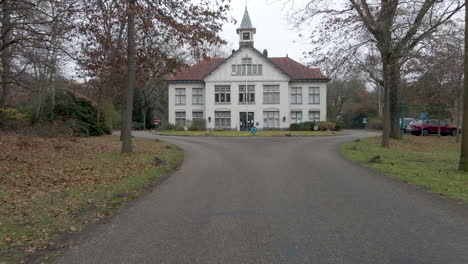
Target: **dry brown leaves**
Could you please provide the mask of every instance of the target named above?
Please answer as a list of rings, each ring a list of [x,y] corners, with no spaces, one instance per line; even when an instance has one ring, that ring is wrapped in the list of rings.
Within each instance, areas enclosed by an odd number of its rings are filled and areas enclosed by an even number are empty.
[[[134,140],[135,152],[131,155],[120,155],[121,144],[118,138],[110,136],[87,138],[62,137],[58,138],[45,138],[34,136],[27,136],[10,133],[0,132],[0,223],[8,221],[16,223],[24,230],[37,228],[36,222],[40,222],[42,216],[38,215],[37,211],[46,212],[47,216],[58,219],[68,216],[82,205],[64,198],[58,206],[54,206],[56,199],[62,199],[61,195],[65,192],[79,188],[85,192],[93,192],[132,176],[136,169],[154,167],[148,157],[159,154],[164,150],[164,146],[156,142]],[[31,236],[22,236],[16,233],[9,234],[7,229],[0,233],[0,250],[2,244],[21,246],[25,247],[26,252],[33,252],[38,249],[36,246],[48,241],[48,235],[53,231],[46,228],[29,232],[36,234]],[[32,202],[45,198],[50,197],[51,201],[41,206]],[[68,231],[77,231],[79,227],[69,226]],[[92,201],[88,203],[95,205],[101,201]]]

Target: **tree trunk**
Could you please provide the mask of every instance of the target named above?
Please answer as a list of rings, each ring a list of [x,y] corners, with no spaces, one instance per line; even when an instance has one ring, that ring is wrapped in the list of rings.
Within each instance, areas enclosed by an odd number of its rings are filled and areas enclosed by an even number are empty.
[[[144,106],[142,111],[143,117],[143,126],[145,131],[147,127],[146,125],[147,121],[147,119],[146,121],[147,117],[147,110]]]
[[[123,123],[124,127],[122,135],[123,135],[122,153],[132,153],[132,138],[131,134],[132,122],[133,98],[134,94],[134,89],[136,81],[136,64],[135,29],[135,4],[136,0],[128,0],[128,25],[127,29],[128,51],[128,56],[127,60],[128,66],[128,75],[126,97],[124,111],[125,111]]]
[[[462,133],[462,142],[461,147],[460,160],[459,169],[466,172],[468,171],[468,129],[465,127],[468,123],[468,78],[465,77],[468,76],[468,38],[465,36],[465,46],[464,67],[464,90],[463,99],[464,97],[463,106],[463,125],[465,125],[462,130],[461,135]],[[465,0],[465,35],[468,36],[468,0]]]
[[[390,103],[390,93],[389,91],[391,86],[389,85],[390,81],[389,67],[388,58],[383,56],[382,57],[383,62],[384,80],[384,103],[383,108],[384,106],[383,113],[383,130],[382,137],[381,146],[385,148],[389,148],[390,146],[390,132],[391,126]]]
[[[459,128],[461,127],[460,124],[460,94],[458,91],[458,95],[455,102],[456,102],[455,120],[456,128],[456,143],[459,143],[460,141],[460,137]],[[459,87],[456,88],[459,89]]]
[[[1,53],[2,66],[1,81],[2,93],[0,99],[0,108],[4,108],[8,105],[9,101],[11,86],[12,79],[11,78],[11,64],[12,56],[10,44],[11,38],[11,12],[10,7],[8,3],[10,1],[5,1],[3,4],[1,24],[2,44],[3,49]]]
[[[398,62],[394,59],[390,59],[389,66],[389,77],[388,84],[384,85],[389,88],[390,104],[390,118],[391,120],[390,137],[396,139],[401,139],[400,122],[399,91],[401,78],[400,77],[400,66]]]

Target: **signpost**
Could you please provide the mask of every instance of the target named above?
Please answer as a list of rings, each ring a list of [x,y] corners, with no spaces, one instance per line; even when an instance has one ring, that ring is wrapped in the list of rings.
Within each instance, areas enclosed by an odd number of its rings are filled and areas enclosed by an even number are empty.
[[[257,128],[254,126],[253,125],[250,129],[250,132],[255,135],[257,131]]]
[[[154,118],[153,121],[154,124],[156,125],[160,123],[160,119],[156,118]]]
[[[426,121],[428,116],[427,113],[419,113],[419,120],[421,120],[421,136],[424,136],[424,131],[423,127],[424,125],[424,121]]]

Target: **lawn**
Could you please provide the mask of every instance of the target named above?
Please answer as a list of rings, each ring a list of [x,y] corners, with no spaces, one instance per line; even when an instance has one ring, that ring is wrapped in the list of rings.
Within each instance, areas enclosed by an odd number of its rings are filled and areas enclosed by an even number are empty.
[[[115,213],[126,200],[137,199],[144,191],[145,187],[156,184],[158,180],[179,165],[182,160],[182,151],[175,146],[147,140],[134,139],[134,153],[129,155],[120,154],[120,142],[118,137],[108,136],[89,138],[44,138],[1,133],[0,138],[0,193],[0,263],[16,263],[30,255],[49,257],[40,252],[51,252],[67,245],[63,238],[81,230],[88,224],[102,221]],[[151,163],[156,155],[167,161],[167,165],[158,165]]]
[[[410,136],[405,136],[403,140],[392,140],[390,149],[380,148],[380,137],[362,139],[348,143],[342,146],[342,152],[344,156],[367,167],[375,169],[382,172],[391,177],[398,178],[410,184],[426,186],[434,192],[467,202],[468,202],[468,173],[462,173],[457,170],[458,166],[460,146],[455,141],[455,137],[443,137],[439,138],[435,136],[422,137]],[[369,160],[377,155],[381,158],[381,162],[369,163]]]
[[[336,132],[318,131],[288,131],[273,130],[269,131],[258,131],[255,135],[248,131],[170,131],[156,132],[160,135],[169,136],[203,136],[226,137],[283,137],[289,134],[294,137],[299,137],[322,136],[332,136],[336,135]]]

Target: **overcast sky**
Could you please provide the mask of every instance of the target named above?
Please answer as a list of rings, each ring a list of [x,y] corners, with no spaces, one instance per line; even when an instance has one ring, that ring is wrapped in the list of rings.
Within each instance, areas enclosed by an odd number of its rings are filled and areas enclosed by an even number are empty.
[[[287,55],[297,61],[304,62],[302,53],[311,47],[298,37],[299,33],[292,29],[286,20],[286,11],[289,11],[283,5],[285,1],[277,0],[248,0],[247,5],[251,20],[253,25],[257,31],[254,40],[254,46],[260,51],[267,49],[270,57],[283,57]],[[230,23],[224,25],[221,35],[225,40],[229,42],[228,46],[229,50],[233,48],[237,49],[239,45],[239,37],[236,32],[236,28],[238,28],[242,19],[245,10],[246,0],[232,0],[231,5],[231,10],[230,15],[237,20],[237,24]]]

